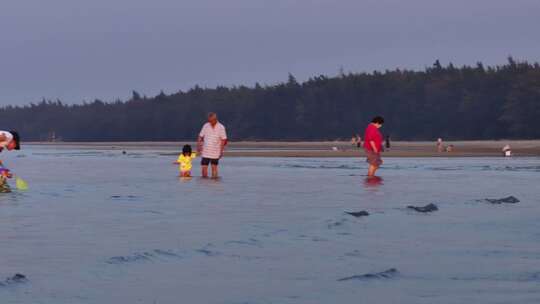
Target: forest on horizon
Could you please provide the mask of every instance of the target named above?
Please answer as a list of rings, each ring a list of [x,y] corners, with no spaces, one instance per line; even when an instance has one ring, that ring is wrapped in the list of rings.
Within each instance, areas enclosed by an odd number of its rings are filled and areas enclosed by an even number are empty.
[[[473,66],[441,65],[438,60],[431,67],[418,71],[397,69],[367,73],[341,73],[335,77],[317,76],[300,83],[290,74],[287,81],[273,85],[264,85],[205,88],[198,87],[170,94],[161,93],[153,97],[146,97],[135,91],[129,100],[108,102],[96,99],[92,102],[79,104],[66,104],[59,100],[47,100],[23,106],[0,106],[0,130],[18,130],[23,140],[48,140],[52,136],[67,141],[164,141],[195,140],[208,112],[217,112],[220,120],[226,127],[231,140],[271,140],[275,141],[348,139],[355,133],[361,133],[374,115],[382,115],[386,122],[381,131],[395,140],[433,140],[440,137],[450,140],[508,139],[540,139],[540,64],[523,61],[516,61],[510,56],[504,65],[485,66],[480,62]]]

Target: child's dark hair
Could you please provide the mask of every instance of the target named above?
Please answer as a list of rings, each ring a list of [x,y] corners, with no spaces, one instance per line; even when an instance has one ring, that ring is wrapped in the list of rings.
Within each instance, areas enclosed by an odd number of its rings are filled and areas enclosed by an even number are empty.
[[[383,117],[379,116],[377,116],[372,119],[372,123],[373,123],[382,124],[380,125],[384,124],[384,120]]]
[[[182,154],[185,155],[187,154],[191,155],[192,153],[192,149],[190,145],[184,145],[182,149]]]
[[[13,137],[13,141],[15,142],[15,146],[14,149],[16,150],[20,150],[20,137],[18,133],[18,132],[11,130],[13,131],[8,131],[11,133]]]

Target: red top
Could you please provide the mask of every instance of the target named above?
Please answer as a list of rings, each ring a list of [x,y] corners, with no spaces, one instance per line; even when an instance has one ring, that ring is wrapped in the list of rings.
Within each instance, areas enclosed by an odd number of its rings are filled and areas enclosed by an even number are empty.
[[[374,142],[378,152],[381,152],[382,148],[382,144],[383,138],[377,127],[372,123],[370,123],[366,129],[365,131],[364,140],[364,147],[366,150],[373,151],[373,149],[370,143],[370,140]]]

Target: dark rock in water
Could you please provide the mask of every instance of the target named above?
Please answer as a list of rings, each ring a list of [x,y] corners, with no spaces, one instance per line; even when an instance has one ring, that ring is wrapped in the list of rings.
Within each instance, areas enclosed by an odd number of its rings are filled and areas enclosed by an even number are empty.
[[[18,273],[10,277],[6,278],[3,282],[0,282],[0,286],[5,286],[13,284],[22,283],[24,283],[28,281],[25,275]]]
[[[26,276],[22,274],[18,273],[12,277],[7,279],[6,282],[12,282],[17,283],[22,282],[26,282],[27,280]]]
[[[353,212],[349,212],[345,211],[345,213],[353,216],[356,217],[369,216],[369,213],[368,212],[363,210],[364,211]]]
[[[418,212],[426,213],[431,212],[437,211],[438,209],[438,207],[434,204],[431,203],[427,205],[422,207],[414,206],[407,206],[408,209],[412,209]]]
[[[504,203],[513,204],[520,202],[520,200],[513,196],[509,196],[504,198],[498,199],[484,199],[488,202],[494,204],[500,204]]]
[[[385,271],[377,273],[369,273],[360,275],[356,275],[339,279],[336,281],[341,281],[360,280],[364,280],[385,279],[389,279],[394,277],[398,275],[399,271],[394,268],[392,268]]]

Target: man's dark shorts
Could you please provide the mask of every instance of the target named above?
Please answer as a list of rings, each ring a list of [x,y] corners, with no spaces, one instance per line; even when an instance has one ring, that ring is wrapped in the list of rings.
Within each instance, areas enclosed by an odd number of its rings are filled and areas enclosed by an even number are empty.
[[[379,167],[381,164],[382,166],[383,161],[382,161],[380,153],[376,153],[372,151],[366,149],[365,151],[367,158],[366,162],[367,162],[371,165]]]
[[[219,159],[202,158],[201,161],[201,165],[203,166],[207,166],[211,163],[213,165],[218,165],[219,163]]]

